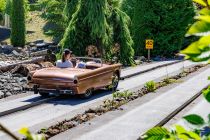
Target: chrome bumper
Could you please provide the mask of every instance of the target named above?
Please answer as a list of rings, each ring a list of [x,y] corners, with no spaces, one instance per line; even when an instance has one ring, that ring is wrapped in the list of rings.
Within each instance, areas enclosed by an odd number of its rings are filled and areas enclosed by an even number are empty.
[[[38,85],[34,85],[33,87],[34,91],[34,94],[38,94],[40,92],[44,92],[58,94],[75,95],[75,92],[73,90],[69,89],[53,89],[39,88],[39,86]]]

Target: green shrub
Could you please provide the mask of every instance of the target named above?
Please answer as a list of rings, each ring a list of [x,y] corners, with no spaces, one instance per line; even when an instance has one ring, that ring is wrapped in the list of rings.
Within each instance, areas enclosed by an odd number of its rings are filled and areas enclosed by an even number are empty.
[[[0,0],[0,12],[3,12],[5,8],[6,4],[6,1],[4,0]]]
[[[125,91],[123,92],[116,92],[112,94],[113,98],[114,99],[119,98],[123,98],[127,99],[133,95],[133,93],[129,91]]]
[[[25,25],[25,5],[24,0],[13,0],[12,3],[11,20],[11,39],[10,37],[12,45],[20,47],[23,47],[25,44],[25,32],[26,34]]]
[[[156,89],[156,83],[154,81],[150,81],[145,84],[146,89],[150,92],[154,92]]]
[[[0,23],[3,19],[3,16],[5,8],[5,0],[0,0]]]
[[[41,7],[39,3],[34,3],[29,5],[30,9],[30,11],[41,11]]]
[[[137,55],[146,55],[147,51],[145,49],[145,39],[154,39],[155,44],[154,45],[154,49],[152,52],[153,57],[158,55],[163,56],[170,57],[174,55],[174,53],[178,53],[181,48],[186,31],[188,27],[193,21],[194,12],[194,8],[193,4],[191,0],[176,0],[172,1],[158,0],[153,1],[149,0],[136,0],[132,22],[132,32],[134,43],[134,48]]]

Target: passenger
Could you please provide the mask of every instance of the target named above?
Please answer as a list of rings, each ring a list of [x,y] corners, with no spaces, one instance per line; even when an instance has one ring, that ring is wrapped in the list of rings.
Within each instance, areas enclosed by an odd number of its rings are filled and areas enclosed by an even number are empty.
[[[86,67],[86,63],[81,61],[80,63],[78,60],[76,67],[77,68],[85,69]]]
[[[62,55],[62,59],[57,61],[56,64],[57,67],[62,68],[73,68],[73,65],[71,61],[72,53],[73,52],[68,49],[65,49]]]

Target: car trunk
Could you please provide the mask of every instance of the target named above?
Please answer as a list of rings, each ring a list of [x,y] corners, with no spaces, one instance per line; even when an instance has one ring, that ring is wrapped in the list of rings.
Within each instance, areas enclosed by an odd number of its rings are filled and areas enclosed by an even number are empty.
[[[58,68],[55,67],[51,68],[47,68],[36,71],[33,75],[34,80],[35,79],[39,78],[37,79],[54,79],[54,80],[58,79],[63,80],[61,79],[66,80],[74,80],[76,76],[85,72],[91,71],[92,70],[84,69],[68,68]]]

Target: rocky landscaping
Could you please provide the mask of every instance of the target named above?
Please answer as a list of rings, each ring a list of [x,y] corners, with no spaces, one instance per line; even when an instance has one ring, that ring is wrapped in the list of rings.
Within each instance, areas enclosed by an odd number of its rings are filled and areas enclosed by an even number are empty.
[[[109,111],[120,110],[121,110],[120,106],[121,106],[140,97],[141,97],[160,88],[176,82],[180,82],[179,80],[184,77],[196,71],[205,66],[206,65],[197,65],[182,72],[175,76],[169,77],[161,81],[156,83],[152,81],[150,81],[150,83],[145,84],[145,88],[140,89],[136,92],[129,92],[127,91],[123,92],[119,92],[113,93],[113,97],[112,99],[108,99],[103,102],[103,104],[95,108],[91,108],[83,113],[84,114],[79,114],[72,118],[68,120],[65,120],[54,125],[48,128],[41,129],[38,133],[40,134],[44,134],[45,138],[47,139],[67,130],[77,126],[78,125],[86,122]]]
[[[53,51],[57,51],[57,47],[56,44],[52,43],[48,43],[44,42],[45,41],[40,39],[27,44],[25,47],[26,48],[14,47],[10,45],[9,45],[5,42],[1,42],[0,45],[0,99],[3,98],[13,95],[14,95],[26,92],[26,91],[30,89],[27,87],[27,76],[29,72],[30,71],[47,67],[49,67],[53,66],[53,64],[49,62],[43,62],[44,58],[43,55],[44,57],[47,53],[48,48],[49,49]],[[43,56],[39,58],[36,57],[39,56]]]

